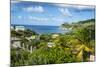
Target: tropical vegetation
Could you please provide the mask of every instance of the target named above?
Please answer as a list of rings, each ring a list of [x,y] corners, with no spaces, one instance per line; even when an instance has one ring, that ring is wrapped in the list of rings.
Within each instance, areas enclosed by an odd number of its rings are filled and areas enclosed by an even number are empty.
[[[78,62],[88,62],[90,57],[90,55],[94,55],[95,57],[95,19],[88,19],[90,20],[81,21],[76,23],[72,23],[70,24],[66,23],[62,24],[62,27],[67,28],[72,28],[70,32],[66,32],[65,34],[55,33],[55,34],[60,35],[54,38],[51,36],[54,35],[54,34],[42,34],[40,35],[35,32],[30,30],[20,31],[11,30],[11,37],[17,37],[21,39],[21,43],[23,43],[26,45],[24,46],[29,45],[33,47],[33,50],[31,54],[29,51],[21,49],[22,48],[11,48],[11,65],[12,67],[16,66],[29,65],[34,65],[51,64],[55,64]],[[34,39],[29,40],[25,37],[29,37],[32,36],[36,36],[36,38]],[[48,46],[48,42],[52,43],[54,45],[56,45],[51,47]]]

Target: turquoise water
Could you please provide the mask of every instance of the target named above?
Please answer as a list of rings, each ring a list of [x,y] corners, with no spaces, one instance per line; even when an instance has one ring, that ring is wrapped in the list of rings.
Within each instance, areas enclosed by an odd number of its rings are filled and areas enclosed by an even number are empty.
[[[34,31],[39,34],[43,34],[56,33],[65,33],[69,31],[70,30],[63,30],[58,27],[60,26],[45,26],[33,25],[20,25],[23,26],[27,29],[29,29],[33,31]],[[15,24],[15,26],[16,26],[16,25]],[[17,26],[18,26],[18,25],[17,24]]]

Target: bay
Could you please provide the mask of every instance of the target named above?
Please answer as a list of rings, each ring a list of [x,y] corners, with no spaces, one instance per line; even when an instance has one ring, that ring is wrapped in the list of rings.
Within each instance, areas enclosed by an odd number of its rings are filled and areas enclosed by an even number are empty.
[[[58,33],[66,33],[70,30],[63,30],[59,27],[61,26],[45,26],[41,25],[43,26],[39,25],[11,25],[14,26],[24,26],[26,28],[24,29],[29,29],[39,34],[45,34]]]

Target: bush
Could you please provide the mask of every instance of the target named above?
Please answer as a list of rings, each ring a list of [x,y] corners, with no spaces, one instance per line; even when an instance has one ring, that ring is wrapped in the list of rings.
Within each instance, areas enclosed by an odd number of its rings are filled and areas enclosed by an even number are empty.
[[[34,65],[35,65],[39,64],[37,65],[42,64],[56,64],[63,63],[74,62],[74,58],[72,58],[72,55],[70,51],[66,51],[60,47],[51,47],[53,48],[45,47],[40,47],[42,48],[38,49],[35,51],[30,55],[29,64]]]
[[[28,65],[28,61],[29,57],[28,58],[29,52],[26,51],[18,48],[16,49],[12,48],[14,49],[11,49],[11,65],[12,67],[24,65]]]

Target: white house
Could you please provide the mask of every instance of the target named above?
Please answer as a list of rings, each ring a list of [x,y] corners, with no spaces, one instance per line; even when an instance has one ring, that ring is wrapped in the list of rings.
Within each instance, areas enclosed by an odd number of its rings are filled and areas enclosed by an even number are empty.
[[[29,51],[31,54],[35,48],[32,48],[34,47],[27,45],[29,44],[25,45],[24,43],[21,43],[21,39],[16,37],[11,37],[11,48],[21,48],[21,49]],[[26,47],[25,48],[25,46],[26,46]]]
[[[14,30],[14,26],[9,27],[12,29],[10,30]]]
[[[52,47],[56,45],[55,44],[51,42],[49,42],[47,43],[48,47]]]
[[[57,34],[54,34],[53,33],[52,38],[56,38],[60,35]]]
[[[21,41],[20,38],[12,37],[11,38],[11,47],[18,48],[19,47],[20,49],[21,45]]]
[[[90,55],[90,57],[89,61],[91,62],[95,61],[95,56],[94,55]]]
[[[23,26],[16,26],[15,29],[15,31],[21,30],[24,31],[25,29],[25,27]]]

